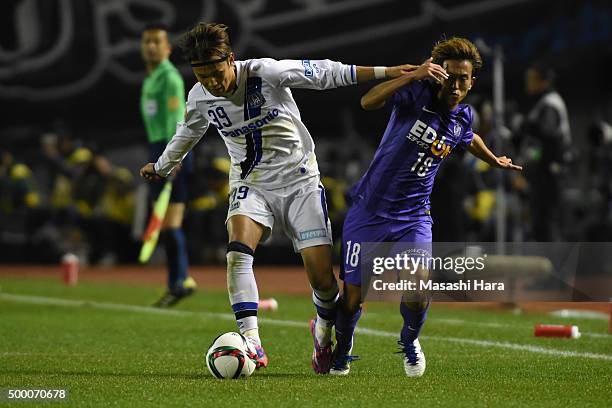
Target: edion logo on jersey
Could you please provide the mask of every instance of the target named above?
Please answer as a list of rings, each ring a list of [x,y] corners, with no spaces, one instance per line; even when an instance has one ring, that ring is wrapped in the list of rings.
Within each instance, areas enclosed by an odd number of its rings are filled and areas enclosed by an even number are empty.
[[[220,130],[223,136],[228,137],[235,137],[241,135],[245,135],[257,130],[261,128],[272,121],[279,116],[279,110],[275,108],[271,111],[269,111],[266,115],[243,126],[229,131]]]
[[[421,147],[425,149],[430,149],[433,155],[438,156],[442,159],[446,157],[452,150],[451,146],[444,143],[447,136],[442,136],[440,140],[437,140],[437,132],[425,123],[417,119],[412,128],[406,137],[410,140],[416,143]]]

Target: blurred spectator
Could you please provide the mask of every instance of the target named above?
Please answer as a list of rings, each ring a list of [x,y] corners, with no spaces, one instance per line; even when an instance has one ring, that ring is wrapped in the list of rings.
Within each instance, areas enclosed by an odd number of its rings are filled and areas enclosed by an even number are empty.
[[[15,161],[12,154],[8,150],[0,149],[0,209],[3,214],[13,214],[23,209],[29,209],[37,207],[40,203],[40,199],[33,176],[32,172],[26,164]]]
[[[457,148],[445,159],[436,177],[439,181],[436,183],[431,195],[431,213],[435,220],[432,229],[434,235],[439,242],[452,242],[465,240],[466,222],[466,216],[463,204],[470,190],[472,183],[470,170],[465,164],[463,160],[464,156],[464,150]]]
[[[444,161],[436,177],[438,181],[435,185],[431,197],[431,211],[435,219],[433,226],[433,232],[439,242],[452,242],[468,240],[477,241],[495,241],[494,224],[497,179],[494,170],[485,162],[471,155],[466,155],[464,149],[455,149]],[[473,131],[485,139],[490,135],[493,128],[493,114],[492,105],[490,101],[477,95],[473,95],[469,98],[473,114]]]
[[[526,91],[533,104],[531,109],[524,119],[522,124],[520,137],[524,156],[525,170],[525,177],[528,184],[528,197],[530,210],[531,228],[531,238],[537,241],[554,241],[560,238],[556,227],[560,220],[560,211],[562,178],[567,169],[571,158],[570,147],[571,137],[569,119],[566,106],[562,96],[554,89],[555,73],[552,68],[543,63],[535,63],[526,70]]]
[[[42,166],[39,170],[45,174],[49,192],[47,205],[36,212],[30,221],[33,252],[37,254],[38,262],[57,262],[63,253],[72,252],[78,255],[82,263],[95,263],[112,264],[119,260],[127,262],[135,259],[135,244],[130,237],[130,228],[133,216],[134,200],[133,192],[134,188],[133,177],[127,169],[115,168],[108,159],[73,139],[69,133],[65,132],[59,135],[48,133],[41,138]]]
[[[589,176],[586,185],[586,207],[583,212],[586,219],[585,240],[590,241],[612,241],[612,126],[606,122],[600,121],[590,125],[588,132],[588,154]]]
[[[127,169],[119,167],[112,167],[106,159],[98,157],[99,167],[106,181],[103,192],[94,210],[94,214],[90,223],[91,257],[94,262],[107,266],[113,265],[117,263],[135,262],[138,251],[138,243],[132,240],[130,231],[134,213],[135,187],[133,175]]]
[[[229,188],[228,179],[231,162],[225,157],[209,157],[202,160],[196,160],[196,164],[205,163],[203,167],[196,171],[202,177],[195,177],[191,186],[192,196],[188,204],[187,220],[184,224],[189,240],[189,256],[197,263],[210,263],[223,264],[226,260],[226,253],[227,235],[224,221],[227,212]]]
[[[16,261],[28,257],[27,244],[29,239],[28,232],[28,223],[33,213],[40,203],[40,199],[32,173],[29,167],[25,164],[15,160],[13,156],[8,150],[0,148],[0,224],[2,228],[0,232],[0,259],[6,261]]]

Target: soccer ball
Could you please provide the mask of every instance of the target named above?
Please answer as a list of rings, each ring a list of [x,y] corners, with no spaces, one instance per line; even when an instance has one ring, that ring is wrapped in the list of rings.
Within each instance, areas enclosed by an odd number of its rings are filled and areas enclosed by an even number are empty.
[[[230,378],[235,380],[241,376],[248,377],[254,372],[256,365],[252,351],[251,351],[246,338],[241,334],[233,332],[228,332],[217,337],[213,342],[206,354],[206,365],[211,374],[217,378],[222,379]]]

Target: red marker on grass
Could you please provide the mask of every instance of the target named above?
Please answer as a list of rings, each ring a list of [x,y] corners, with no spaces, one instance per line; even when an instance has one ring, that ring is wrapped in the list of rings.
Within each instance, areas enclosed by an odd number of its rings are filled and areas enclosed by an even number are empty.
[[[579,338],[581,335],[579,331],[578,326],[572,325],[559,325],[537,324],[534,329],[534,335],[537,337],[552,337],[575,338]]]

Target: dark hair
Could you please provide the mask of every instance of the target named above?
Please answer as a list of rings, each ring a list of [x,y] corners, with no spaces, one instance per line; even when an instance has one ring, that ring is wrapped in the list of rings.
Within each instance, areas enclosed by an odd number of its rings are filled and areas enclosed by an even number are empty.
[[[169,32],[169,28],[166,24],[159,22],[153,22],[155,23],[150,23],[146,24],[143,30],[144,33],[144,31],[157,30]]]
[[[548,81],[553,85],[555,80],[556,75],[554,70],[549,63],[543,60],[539,60],[532,63],[528,68],[537,72],[542,80]]]
[[[189,31],[182,36],[178,43],[183,52],[185,58],[189,61],[198,61],[205,62],[221,58],[226,58],[232,51],[226,25],[215,23],[206,23],[200,22]]]
[[[453,37],[449,39],[444,39],[436,43],[432,51],[433,63],[440,65],[446,60],[468,60],[471,62],[473,69],[472,75],[475,76],[476,72],[481,69],[483,63],[479,52],[476,46],[472,42],[467,39],[459,37]]]

